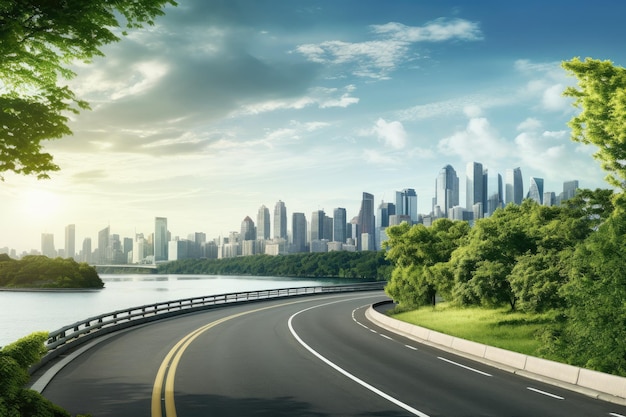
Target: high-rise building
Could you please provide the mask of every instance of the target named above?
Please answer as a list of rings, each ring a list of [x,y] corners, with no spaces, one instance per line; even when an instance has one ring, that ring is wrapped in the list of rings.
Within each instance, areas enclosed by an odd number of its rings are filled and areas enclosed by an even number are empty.
[[[484,189],[484,178],[483,167],[481,163],[471,162],[466,165],[466,208],[469,210],[473,210],[476,215],[477,211],[475,205],[479,203],[484,206],[484,199],[486,192]]]
[[[76,255],[75,240],[75,224],[71,224],[66,226],[65,231],[65,257],[74,259]]]
[[[333,212],[334,221],[333,224],[333,241],[338,242],[345,243],[347,238],[347,216],[345,208],[335,208]]]
[[[256,231],[254,223],[252,219],[247,215],[242,222],[241,225],[240,239],[243,241],[256,240]]]
[[[488,175],[486,171],[487,181],[487,202],[485,215],[490,216],[494,213],[496,209],[503,207],[503,187],[502,176],[498,173],[492,175]]]
[[[96,259],[96,263],[103,264],[110,264],[112,259],[112,253],[110,247],[110,228],[108,225],[107,227],[98,232],[98,247],[97,249],[98,255]]]
[[[364,250],[372,250],[376,247],[375,242],[375,226],[374,203],[374,195],[363,191],[361,206],[358,217],[359,238],[358,243],[358,248]]]
[[[446,165],[440,172],[436,180],[435,201],[435,206],[438,206],[444,217],[448,217],[449,209],[459,204],[459,179],[455,170],[451,165]],[[433,212],[435,212],[435,208],[433,208]]]
[[[521,170],[519,167],[512,169],[507,169],[505,175],[505,204],[513,203],[519,205],[521,204],[524,197],[523,188],[523,182]]]
[[[325,218],[325,212],[322,210],[317,210],[312,212],[311,223],[311,228],[310,232],[311,236],[310,238],[312,242],[316,240],[320,240],[326,238],[324,234]]]
[[[57,256],[57,252],[55,248],[54,241],[54,234],[48,233],[42,233],[41,238],[41,251],[43,255],[53,259]]]
[[[287,211],[284,202],[279,200],[276,204],[274,210],[274,216],[273,227],[274,232],[273,239],[287,239]]]
[[[167,261],[168,259],[168,233],[167,218],[161,217],[156,217],[155,220],[154,247],[154,262]]]
[[[307,232],[307,221],[304,213],[292,213],[292,236],[293,252],[306,252]]]
[[[556,196],[555,192],[544,192],[543,195],[543,205],[548,206],[555,206],[556,204]]]
[[[544,182],[542,178],[531,177],[530,181],[530,185],[527,197],[534,200],[539,204],[543,204],[543,197],[544,189],[543,191]]]
[[[91,238],[87,237],[83,239],[82,250],[80,261],[90,263],[92,262],[92,243]]]
[[[418,205],[417,195],[414,189],[408,188],[401,191],[396,191],[396,200],[395,209],[397,215],[408,215],[413,223],[417,223],[418,219],[418,210],[417,203]]]
[[[384,228],[390,225],[389,221],[389,217],[396,214],[395,204],[382,201],[377,210],[375,219],[377,228]]]
[[[257,238],[259,239],[270,240],[270,214],[269,210],[266,206],[262,205],[258,210],[257,221]]]
[[[568,200],[572,198],[576,195],[576,193],[579,188],[579,184],[578,180],[574,180],[570,181],[567,181],[563,183],[563,191],[560,196],[560,203],[561,203]]]

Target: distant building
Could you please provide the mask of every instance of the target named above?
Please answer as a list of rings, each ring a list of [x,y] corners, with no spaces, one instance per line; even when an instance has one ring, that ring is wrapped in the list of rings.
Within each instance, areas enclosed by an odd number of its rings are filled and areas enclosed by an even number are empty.
[[[317,210],[312,212],[311,219],[310,234],[310,238],[311,242],[316,240],[320,240],[326,238],[324,234],[325,218],[325,212],[322,210]]]
[[[247,215],[242,222],[241,227],[240,237],[241,241],[256,241],[256,231],[254,223],[252,219]]]
[[[396,191],[396,197],[395,210],[397,215],[408,215],[411,219],[411,223],[417,223],[418,217],[418,198],[415,190],[411,188],[408,188],[401,191]]]
[[[542,178],[531,177],[530,182],[529,190],[527,196],[529,198],[535,201],[539,204],[543,204],[544,182]]]
[[[521,170],[519,167],[512,169],[507,169],[505,175],[505,204],[513,203],[519,205],[520,205],[524,197],[523,188],[523,182]]]
[[[57,254],[54,243],[54,235],[50,233],[42,233],[41,238],[41,253],[45,256],[52,258],[56,258]]]
[[[361,206],[358,217],[359,237],[357,247],[361,250],[372,250],[375,246],[375,227],[374,204],[374,195],[363,191]],[[368,249],[362,249],[364,248],[370,248]]]
[[[287,239],[287,211],[284,202],[279,200],[276,204],[274,210],[274,222],[273,226],[274,228],[274,232],[273,239]]]
[[[490,216],[499,208],[503,207],[504,203],[503,200],[503,187],[502,176],[498,173],[490,175],[485,172],[487,179],[487,204],[486,209],[485,216]]]
[[[333,241],[343,243],[345,243],[347,238],[347,216],[345,208],[335,208],[333,212],[334,219],[333,226]]]
[[[474,211],[474,215],[478,214],[475,208],[475,205],[480,203],[481,210],[479,211],[480,217],[473,217],[476,219],[483,217],[483,212],[484,202],[486,195],[483,167],[482,163],[471,162],[466,165],[466,208]]]
[[[71,224],[66,226],[65,231],[65,255],[66,257],[74,259],[76,255],[75,240],[75,224]]]
[[[161,217],[156,217],[155,220],[154,247],[154,258],[155,262],[166,261],[168,260],[168,233],[167,218]]]
[[[543,205],[548,206],[555,206],[556,204],[556,197],[555,192],[544,192],[543,195]]]
[[[459,204],[459,179],[455,170],[451,165],[446,165],[441,170],[436,180],[435,195],[434,202],[435,200],[435,206],[441,210],[441,215],[437,217],[448,217],[449,209]]]
[[[257,238],[266,240],[270,239],[270,213],[268,208],[264,204],[258,209],[257,220]]]
[[[304,213],[292,213],[292,238],[293,252],[306,252],[307,244],[307,222],[306,217]]]

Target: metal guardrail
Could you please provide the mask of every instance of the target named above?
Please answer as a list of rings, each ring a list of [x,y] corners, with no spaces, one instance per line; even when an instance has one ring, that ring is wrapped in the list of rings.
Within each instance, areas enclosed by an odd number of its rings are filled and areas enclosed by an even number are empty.
[[[267,300],[278,298],[310,295],[323,293],[363,291],[383,289],[386,283],[385,281],[329,286],[315,286],[242,292],[196,297],[144,305],[116,311],[89,318],[61,328],[50,333],[46,345],[48,352],[45,359],[49,360],[78,345],[100,336],[130,327],[183,314],[195,312],[243,302]]]

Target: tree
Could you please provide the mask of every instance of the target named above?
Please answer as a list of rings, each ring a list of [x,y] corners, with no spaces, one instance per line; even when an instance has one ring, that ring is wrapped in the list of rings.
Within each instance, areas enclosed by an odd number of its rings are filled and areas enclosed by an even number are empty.
[[[626,69],[616,66],[610,61],[603,61],[587,58],[582,62],[578,57],[568,61],[563,62],[562,67],[578,79],[578,88],[570,87],[564,91],[564,95],[574,98],[574,106],[580,108],[581,112],[570,120],[568,124],[572,130],[572,140],[586,144],[593,144],[599,148],[593,156],[600,161],[602,168],[608,172],[606,179],[611,185],[625,189],[626,173]]]
[[[395,267],[386,289],[387,294],[406,308],[410,308],[428,304],[435,304],[437,293],[447,295],[451,287],[451,281],[452,275],[446,272],[442,265],[450,259],[451,254],[461,243],[462,238],[470,231],[468,222],[453,221],[446,219],[438,219],[429,228],[421,224],[410,226],[406,223],[388,228],[387,233],[390,239],[383,244],[388,250],[386,258],[394,262]]]
[[[41,141],[60,138],[71,133],[68,124],[68,115],[88,108],[88,104],[79,98],[65,85],[59,85],[62,80],[70,79],[76,75],[68,68],[71,63],[77,61],[89,62],[94,56],[102,56],[101,48],[105,45],[118,41],[126,32],[118,28],[138,28],[145,24],[153,25],[155,17],[164,14],[163,9],[167,4],[176,5],[175,0],[110,0],[94,1],[74,0],[52,1],[24,0],[0,2],[0,110],[0,180],[4,171],[27,175],[35,175],[40,179],[49,177],[48,173],[59,169],[50,154],[42,151]]]

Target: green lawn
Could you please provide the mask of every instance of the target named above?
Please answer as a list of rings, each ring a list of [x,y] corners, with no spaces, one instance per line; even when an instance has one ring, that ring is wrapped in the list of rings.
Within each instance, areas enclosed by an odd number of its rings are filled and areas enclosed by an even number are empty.
[[[474,307],[470,308],[459,308],[447,306],[443,303],[435,307],[424,307],[420,309],[391,315],[394,318],[436,331],[469,340],[529,355],[538,356],[540,341],[534,336],[543,330],[547,324],[551,323],[552,319],[546,315],[528,314],[517,312],[512,312],[507,308],[491,309]]]

